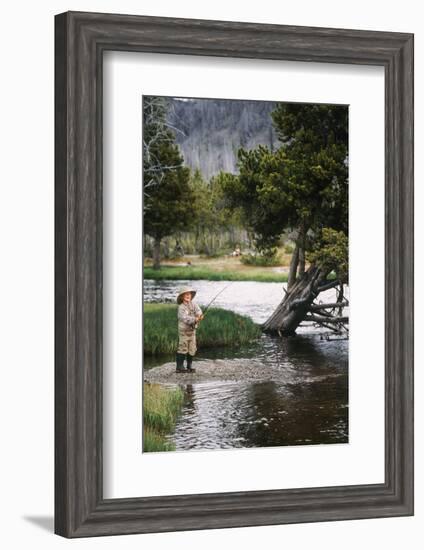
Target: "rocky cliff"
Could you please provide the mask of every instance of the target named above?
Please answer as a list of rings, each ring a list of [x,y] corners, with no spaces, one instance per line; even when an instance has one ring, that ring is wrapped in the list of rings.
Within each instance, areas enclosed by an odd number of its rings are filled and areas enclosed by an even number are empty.
[[[194,169],[200,169],[204,177],[208,179],[221,170],[236,173],[237,151],[240,147],[251,149],[263,144],[273,149],[278,147],[278,141],[271,119],[271,113],[275,106],[275,102],[263,101],[212,99],[189,99],[169,98],[169,105],[168,121],[175,130],[176,139],[187,165]]]

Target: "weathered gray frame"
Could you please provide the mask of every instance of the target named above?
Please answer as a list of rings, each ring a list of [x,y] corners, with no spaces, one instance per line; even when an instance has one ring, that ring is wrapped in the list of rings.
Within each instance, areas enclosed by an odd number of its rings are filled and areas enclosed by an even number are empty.
[[[55,16],[56,121],[55,172],[55,275],[56,291],[55,322],[55,532],[66,537],[77,537],[245,526],[413,515],[413,35],[400,33],[297,27],[244,23],[69,12]],[[333,487],[103,500],[102,491],[102,55],[105,50],[119,50],[355,64],[380,65],[385,69],[385,363],[385,482],[381,484]]]

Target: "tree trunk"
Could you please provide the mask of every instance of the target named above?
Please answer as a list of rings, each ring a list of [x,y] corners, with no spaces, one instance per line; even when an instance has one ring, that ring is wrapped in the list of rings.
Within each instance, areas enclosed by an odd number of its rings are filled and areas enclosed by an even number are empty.
[[[304,276],[305,270],[305,255],[306,237],[307,229],[304,222],[302,223],[299,231],[297,243],[299,248],[299,254],[298,277],[300,278]]]
[[[282,301],[270,318],[262,325],[263,331],[271,334],[288,335],[293,335],[300,324],[306,317],[313,301],[321,291],[320,284],[325,278],[326,274],[317,267],[311,266],[302,277],[298,279],[286,293]]]
[[[165,259],[169,259],[170,253],[169,238],[168,238],[164,240],[163,253],[163,255]]]
[[[299,263],[298,276],[301,277],[304,275],[305,271],[305,251],[304,246],[301,246],[299,250]]]
[[[156,269],[160,269],[160,246],[161,240],[160,238],[156,238],[154,239],[153,252],[153,268]]]
[[[199,239],[200,235],[199,228],[199,224],[196,224],[195,235],[194,253],[197,254],[199,253]]]
[[[299,248],[297,244],[296,243],[291,259],[289,272],[287,289],[290,290],[293,286],[296,280],[297,270],[298,265],[299,261]]]

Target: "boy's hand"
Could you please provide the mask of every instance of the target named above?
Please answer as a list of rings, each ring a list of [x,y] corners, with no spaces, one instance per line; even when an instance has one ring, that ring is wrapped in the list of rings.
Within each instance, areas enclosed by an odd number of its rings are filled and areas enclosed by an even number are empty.
[[[196,322],[198,322],[202,320],[203,320],[204,317],[203,314],[201,314],[196,317]]]

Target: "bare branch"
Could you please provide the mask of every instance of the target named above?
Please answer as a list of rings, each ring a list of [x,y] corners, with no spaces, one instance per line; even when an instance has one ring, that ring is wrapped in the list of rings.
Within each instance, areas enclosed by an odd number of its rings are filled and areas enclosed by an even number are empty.
[[[337,280],[331,281],[317,288],[317,292],[319,293],[329,289],[334,288],[340,285],[341,284],[339,280],[335,279]]]
[[[349,303],[346,301],[342,302],[339,302],[323,304],[312,304],[309,309],[311,311],[317,311],[329,309],[341,308],[348,307]]]

